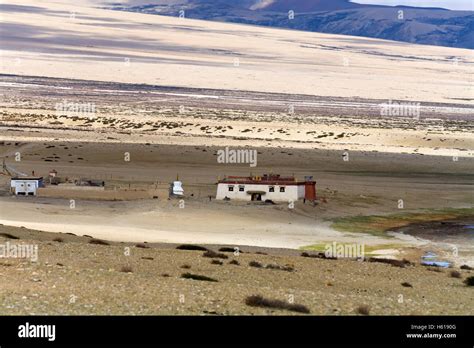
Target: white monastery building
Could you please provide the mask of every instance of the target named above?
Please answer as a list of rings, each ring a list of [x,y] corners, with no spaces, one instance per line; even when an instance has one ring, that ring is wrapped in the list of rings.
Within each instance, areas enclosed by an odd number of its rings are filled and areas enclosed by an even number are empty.
[[[294,177],[283,177],[279,175],[265,174],[262,176],[252,176],[246,177],[230,176],[218,181],[216,199],[221,200],[228,199],[233,200],[256,201],[264,201],[269,200],[277,202],[284,202],[295,201],[305,199],[311,201],[316,201],[316,182],[312,180],[312,177],[306,177],[304,181],[299,181]]]

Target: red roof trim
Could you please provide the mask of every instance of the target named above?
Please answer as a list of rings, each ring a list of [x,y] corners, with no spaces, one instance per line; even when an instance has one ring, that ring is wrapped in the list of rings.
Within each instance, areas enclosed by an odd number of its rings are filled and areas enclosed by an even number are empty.
[[[245,181],[232,181],[222,180],[217,183],[219,184],[240,185],[250,184],[255,185],[265,185],[286,186],[299,186],[308,184],[313,185],[317,184],[316,183],[315,181],[303,181],[299,182],[291,181],[262,181],[264,180],[256,181],[249,180]]]

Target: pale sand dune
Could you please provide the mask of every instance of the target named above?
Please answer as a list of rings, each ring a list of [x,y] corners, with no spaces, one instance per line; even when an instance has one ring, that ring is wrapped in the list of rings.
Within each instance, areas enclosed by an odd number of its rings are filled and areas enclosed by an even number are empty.
[[[1,224],[11,226],[24,227],[51,232],[73,233],[79,235],[87,235],[112,241],[149,242],[194,243],[245,245],[280,248],[296,248],[325,241],[332,242],[335,238],[342,242],[357,242],[363,240],[366,244],[382,243],[385,239],[367,235],[347,236],[331,229],[324,223],[292,215],[288,212],[274,211],[269,209],[249,212],[245,206],[223,207],[218,204],[210,208],[203,208],[196,204],[188,204],[186,210],[173,207],[165,202],[154,208],[150,208],[149,204],[137,210],[135,205],[133,210],[125,210],[118,215],[109,207],[104,204],[100,206],[89,206],[82,203],[78,211],[71,211],[67,205],[55,204],[35,204],[36,208],[27,217],[21,212],[30,207],[32,203],[24,202],[10,202],[1,199],[0,206],[4,218],[0,219]],[[262,218],[268,219],[262,224]]]
[[[105,10],[92,7],[95,2],[13,0],[2,6],[1,59],[0,73],[177,86],[306,94],[313,95],[420,101],[473,103],[472,76],[473,56],[470,50],[416,45],[372,39],[264,28]]]

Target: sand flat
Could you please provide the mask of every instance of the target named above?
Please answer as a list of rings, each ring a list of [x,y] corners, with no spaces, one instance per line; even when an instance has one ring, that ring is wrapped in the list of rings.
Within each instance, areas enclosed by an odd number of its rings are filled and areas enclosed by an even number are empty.
[[[0,73],[93,80],[219,89],[226,89],[330,96],[372,98],[391,100],[412,100],[430,102],[462,102],[473,105],[472,75],[474,60],[470,50],[408,44],[374,39],[286,30],[149,15],[94,8],[95,2],[44,1],[40,3],[30,0],[14,0],[2,6],[1,63]]]

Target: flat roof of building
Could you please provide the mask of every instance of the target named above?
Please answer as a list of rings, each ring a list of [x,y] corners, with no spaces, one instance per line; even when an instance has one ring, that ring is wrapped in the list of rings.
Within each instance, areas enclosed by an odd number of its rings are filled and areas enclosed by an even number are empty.
[[[315,184],[315,181],[299,181],[294,177],[283,177],[279,175],[268,175],[266,174],[262,176],[251,176],[247,177],[233,176],[229,176],[217,182],[220,184],[245,185],[245,184],[262,185],[296,185]]]
[[[38,177],[27,176],[23,177],[12,177],[11,180],[43,180],[43,177]]]
[[[220,184],[241,185],[251,184],[254,185],[264,185],[285,186],[296,186],[310,184],[316,184],[316,182],[314,181],[299,181],[295,182],[275,181],[222,181],[222,180],[217,183]]]

